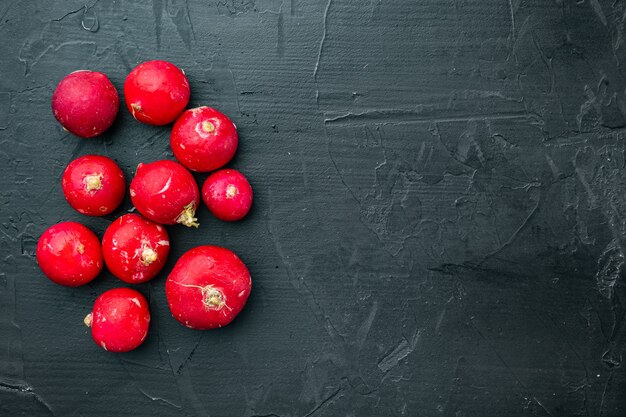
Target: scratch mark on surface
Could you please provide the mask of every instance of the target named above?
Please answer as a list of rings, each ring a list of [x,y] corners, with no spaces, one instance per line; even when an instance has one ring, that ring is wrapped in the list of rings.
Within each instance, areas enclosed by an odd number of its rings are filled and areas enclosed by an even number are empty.
[[[438,333],[447,309],[448,304],[450,304],[454,298],[454,296],[451,296],[447,301],[438,318],[435,328],[435,333]]]
[[[189,9],[189,4],[188,0],[185,0],[185,10],[189,26],[190,32],[191,30],[192,37],[194,41],[196,40],[196,36],[195,31],[191,17],[191,15]]]
[[[324,13],[323,20],[323,30],[322,35],[319,46],[318,54],[313,73],[314,81],[317,87],[316,90],[316,101],[319,109],[319,87],[317,83],[317,77],[320,63],[327,34],[327,22],[328,14],[332,0],[328,0]]]
[[[2,15],[1,17],[0,15],[0,25],[5,22],[3,22],[3,21],[10,11],[13,5],[18,4],[15,2],[11,2],[7,7]],[[295,0],[292,0],[292,4],[293,2]]]
[[[180,374],[184,368],[191,359],[195,353],[201,342],[205,333],[201,333],[200,338],[199,336],[198,340],[195,345],[192,349],[189,354],[186,358],[177,369],[176,374]]]
[[[298,144],[300,148],[300,155],[301,165],[305,194],[309,194],[308,174],[304,151],[300,137],[298,137]]]
[[[599,409],[599,417],[602,417],[606,395],[607,392],[614,372],[610,372],[606,382],[602,393],[601,398]]]
[[[227,68],[231,76],[231,77],[233,84],[233,88],[236,93],[237,90],[237,85],[235,79],[234,74],[227,60],[226,65],[227,63]],[[239,98],[237,94],[235,93],[236,94],[234,94],[238,112],[241,113],[240,103],[239,102]]]
[[[546,153],[545,156],[547,162],[552,172],[554,179],[557,180],[561,178],[562,174],[551,157]]]
[[[621,274],[622,268],[625,262],[625,257],[619,244],[616,237],[605,248],[599,257],[597,263],[597,271],[595,276],[597,284],[597,288],[601,295],[608,299],[612,299],[615,285]]]
[[[67,17],[69,16],[80,12],[83,11],[83,13],[87,10],[92,8],[97,4],[99,0],[95,0],[91,5],[84,4],[83,6],[77,9],[68,12],[64,15],[62,17],[51,20],[54,21],[59,22],[63,20]]]
[[[348,191],[356,203],[360,205],[360,201],[355,194],[352,189],[348,186],[343,177],[332,154],[330,150],[330,139],[327,133],[326,131],[326,133],[327,151],[332,164],[334,167],[338,175],[341,182]]]
[[[279,12],[277,26],[277,42],[276,47],[278,56],[281,58],[284,56],[284,18],[282,8],[282,3]]]
[[[509,4],[511,21],[511,39],[514,44],[515,42],[515,19],[514,10],[512,2],[514,0],[509,0]]]
[[[400,361],[408,356],[416,347],[421,335],[421,330],[418,328],[409,342],[405,337],[401,341],[393,350],[393,351],[381,359],[378,364],[378,367],[384,374],[398,365]]]
[[[555,417],[536,397],[527,387],[521,380],[513,370],[510,365],[506,362],[492,343],[476,326],[472,317],[469,322],[480,337],[486,342],[490,349],[496,356],[505,368],[514,378],[523,389],[529,394],[533,401],[537,403],[550,417]]]
[[[472,120],[467,123],[467,129],[459,136],[459,143],[457,146],[454,157],[458,160],[463,160],[465,163],[469,160],[473,149],[482,166],[484,166],[486,162],[482,149],[479,143],[477,142],[476,137],[478,127],[475,120]]]
[[[191,19],[189,9],[188,0],[178,1],[169,0],[167,9],[170,19],[174,25],[180,37],[189,51],[191,49],[192,41],[196,40],[195,31]]]
[[[311,417],[323,407],[330,402],[336,397],[338,396],[342,389],[340,387],[325,399],[321,401],[318,405],[305,415],[302,417]]]
[[[357,332],[356,337],[357,346],[359,350],[364,346],[367,336],[370,330],[377,313],[378,307],[378,301],[374,301],[373,305],[367,318],[362,324],[359,328]]]
[[[317,76],[320,62],[327,33],[327,20],[328,14],[332,0],[328,0],[324,13],[323,20],[323,31],[319,46],[318,54],[313,74],[315,81],[317,81]]]
[[[589,183],[586,179],[584,174],[580,168],[576,167],[575,166],[575,171],[578,177],[581,184],[582,184],[586,191],[588,195],[589,199],[589,203],[592,208],[594,208],[597,206],[597,202],[598,198],[597,197],[593,191]]]
[[[191,414],[198,416],[209,416],[203,404],[198,397],[193,385],[188,369],[181,365],[178,369],[174,369],[170,352],[166,342],[161,336],[161,322],[159,319],[156,324],[158,330],[157,335],[159,356],[163,362],[172,373],[178,392],[181,403],[180,410],[186,410],[189,406]],[[153,289],[150,284],[150,293],[149,304],[153,301],[152,293]],[[165,351],[164,356],[161,348],[161,343]],[[177,405],[173,404],[174,408]]]
[[[169,368],[164,365],[152,365],[124,358],[122,361],[122,365],[129,364],[137,367],[141,367],[154,370],[169,370]]]
[[[84,6],[78,9],[67,12],[67,13],[59,18],[53,19],[51,20],[53,21],[60,22],[69,16],[77,13],[83,10],[84,8]]]
[[[339,332],[328,316],[323,313],[323,309],[316,297],[314,292],[310,289],[308,285],[303,278],[301,281],[301,288],[305,290],[304,293],[308,295],[310,304],[311,302],[315,308],[311,310],[319,317],[320,322],[323,322],[324,328],[333,341],[336,341],[339,337],[345,344],[345,335]]]
[[[448,149],[442,138],[438,123],[435,122],[430,130],[432,136],[436,138],[445,151],[456,161],[473,172],[475,172],[477,168],[468,165],[467,161],[462,159],[458,157],[458,153],[454,150]],[[429,155],[429,160],[432,153],[432,148],[431,150],[431,155]]]
[[[592,89],[587,85],[585,85],[584,89],[587,99],[580,105],[578,114],[576,116],[577,127],[579,132],[584,132],[587,128],[584,123],[586,118],[590,112],[599,110],[599,105],[598,100]]]
[[[55,416],[54,412],[48,403],[37,393],[34,390],[30,385],[20,384],[19,385],[15,384],[10,384],[0,381],[0,390],[10,391],[23,393],[30,394],[34,397],[36,401],[49,411],[50,415]]]
[[[271,187],[268,192],[269,196],[269,209],[266,220],[267,224],[267,230],[274,244],[275,249],[282,263],[285,268],[287,277],[293,287],[305,301],[311,312],[318,322],[324,326],[324,329],[333,343],[339,343],[338,338],[342,338],[341,342],[344,342],[344,335],[340,334],[329,319],[324,313],[313,292],[308,286],[304,278],[309,267],[309,264],[299,278],[295,275],[292,264],[288,257],[284,252],[281,242],[274,229],[272,220],[270,217],[273,210],[273,201]]]
[[[170,356],[168,351],[167,357],[170,369],[174,375],[175,382],[178,388],[180,397],[183,403],[185,403],[185,397],[193,410],[194,414],[199,415],[208,415],[202,403],[198,397],[193,386],[189,373],[184,367],[180,374],[179,374],[174,371]]]
[[[465,122],[480,120],[522,120],[532,118],[526,112],[515,112],[496,114],[478,114],[455,117],[438,117],[424,116],[420,111],[413,109],[378,109],[357,113],[348,113],[327,118],[324,121],[325,124],[340,125],[346,125],[379,121],[385,123],[399,123],[403,122],[410,123],[442,123]]]
[[[547,311],[540,314],[533,310],[532,311],[537,320],[543,324],[547,330],[553,329],[557,332],[550,331],[551,336],[556,343],[563,341],[567,344],[574,355],[580,362],[580,366],[584,371],[585,376],[584,381],[580,386],[574,388],[572,392],[576,392],[583,389],[583,395],[585,406],[586,408],[586,401],[587,397],[586,390],[592,386],[589,383],[589,371],[585,362],[585,361],[569,338],[566,332],[561,331],[561,327]],[[552,327],[548,326],[543,320],[543,316],[547,317],[552,324]]]
[[[4,130],[8,127],[10,116],[9,117],[11,106],[11,93],[7,92],[0,92],[0,130]]]
[[[601,6],[598,1],[599,0],[590,0],[590,3],[594,11],[604,26],[607,26],[607,22],[606,17],[603,11]]]
[[[50,84],[46,84],[46,85],[30,87],[17,91],[12,91],[9,93],[5,93],[7,94],[20,94],[27,93],[41,89],[47,88],[51,88]],[[0,93],[0,95],[4,94],[4,93]]]
[[[537,396],[532,396],[532,399],[546,412],[549,416],[554,417],[552,413],[535,397]]]
[[[549,70],[551,79],[550,93],[556,97],[559,108],[559,114],[564,123],[566,123],[563,111],[563,101],[560,96],[556,87],[556,73],[553,66],[552,62],[552,58],[548,58],[548,57],[540,43],[534,33],[532,33],[531,37],[533,44],[546,68]],[[544,122],[540,119],[537,124]]]
[[[162,15],[163,7],[162,0],[153,0],[153,12],[155,20],[155,24],[156,40],[157,51],[159,51],[161,47]]]
[[[95,51],[98,45],[94,42],[76,41],[69,41],[61,43],[57,46],[53,45],[47,45],[42,52],[32,57],[32,61],[29,56],[22,56],[29,53],[29,47],[32,47],[31,40],[27,39],[19,51],[18,60],[24,64],[25,69],[24,76],[28,76],[35,65],[50,51],[58,51],[62,48],[69,46],[92,46]]]
[[[506,242],[498,248],[491,252],[481,259],[479,263],[475,266],[480,267],[484,262],[500,253],[508,247],[518,238],[520,234],[529,224],[537,212],[539,208],[541,201],[541,195],[540,197],[535,205],[519,227],[515,230]]]
[[[163,403],[168,406],[172,407],[178,410],[182,410],[182,406],[160,397],[153,396],[149,394],[144,390],[140,387],[136,387],[142,394],[148,398],[153,401],[157,401]]]
[[[146,364],[128,360],[121,357],[118,357],[119,362],[130,380],[130,384],[145,396],[153,401],[158,401],[174,408],[180,410],[182,410],[183,407],[163,398],[150,395],[145,390],[138,386],[135,378],[126,365],[128,363],[138,366],[145,367],[153,369],[168,369],[166,368],[161,368],[157,366],[151,366]]]

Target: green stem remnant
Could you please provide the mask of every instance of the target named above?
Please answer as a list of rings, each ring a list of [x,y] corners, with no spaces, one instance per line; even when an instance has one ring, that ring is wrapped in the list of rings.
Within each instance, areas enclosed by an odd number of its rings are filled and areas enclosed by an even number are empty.
[[[102,183],[103,175],[100,173],[96,173],[98,174],[94,174],[86,176],[83,180],[85,187],[86,191],[96,191],[102,189]]]
[[[231,184],[229,184],[226,188],[226,197],[227,199],[231,199],[235,197],[238,193],[238,189],[235,185]]]
[[[212,286],[208,285],[202,288],[202,294],[204,306],[208,309],[214,309],[218,310],[222,308],[225,304],[223,293]]]
[[[198,227],[200,223],[197,223],[197,218],[194,217],[196,209],[194,201],[185,206],[182,212],[175,221],[188,227]]]
[[[147,266],[157,260],[158,256],[158,254],[151,248],[147,246],[143,248],[142,253],[140,259],[141,263],[145,266]]]
[[[202,122],[202,130],[207,133],[211,133],[215,131],[215,127],[214,124],[207,120],[206,120]]]

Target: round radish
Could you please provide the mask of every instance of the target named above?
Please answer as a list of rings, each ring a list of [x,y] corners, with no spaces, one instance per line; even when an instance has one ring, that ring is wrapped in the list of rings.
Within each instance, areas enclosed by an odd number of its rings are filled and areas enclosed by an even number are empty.
[[[202,196],[203,200],[211,212],[219,219],[225,221],[236,221],[242,219],[249,211],[251,207],[253,199],[253,192],[251,187],[245,176],[238,171],[233,169],[224,169],[211,174],[206,180],[202,188]]]
[[[100,242],[96,235],[84,225],[74,222],[62,222],[51,227],[42,234],[38,242],[36,250],[36,257],[41,270],[49,279],[58,284],[71,287],[83,285],[93,280],[100,272],[103,266],[103,257]]]
[[[147,282],[156,276],[164,266],[168,256],[170,244],[168,235],[164,227],[150,221],[137,214],[127,214],[114,221],[105,231],[102,241],[102,248],[105,262],[111,273],[123,281],[133,284]]]
[[[147,336],[150,320],[150,314],[147,301],[143,295],[135,290],[127,288],[117,288],[105,292],[96,299],[92,312],[85,317],[84,322],[91,330],[93,340],[105,350],[113,352],[126,352],[134,349],[141,345]]]
[[[251,290],[251,279],[249,271],[242,261],[234,253],[227,249],[215,246],[201,246],[190,250],[180,257],[166,281],[166,295],[169,307],[175,319],[187,327],[202,330],[226,326],[235,318],[244,307]]]
[[[194,178],[183,166],[173,161],[161,160],[150,163],[138,165],[136,174],[130,185],[130,193],[133,204],[140,213],[152,221],[163,224],[174,224],[178,223],[188,226],[199,227],[194,216],[199,203],[199,191]]]
[[[199,172],[205,172],[212,171],[221,167],[231,160],[235,153],[238,145],[238,136],[236,128],[229,118],[215,109],[204,106],[185,111],[178,119],[172,129],[170,140],[171,147],[176,158],[189,169]]]
[[[183,111],[188,103],[190,95],[190,89],[188,81],[183,71],[170,62],[158,60],[154,60],[140,64],[132,70],[125,80],[124,91],[126,106],[136,120],[151,125],[165,125],[174,121]]]
[[[120,204],[124,198],[126,184],[122,170],[113,160],[107,157],[96,155],[86,155],[72,161],[66,168],[62,177],[62,187],[64,195],[71,207],[83,214],[93,216],[101,216],[112,213]]]
[[[119,100],[117,91],[105,74],[86,70],[80,70],[67,75],[57,86],[52,97],[52,109],[55,117],[65,129],[77,136],[85,138],[90,138],[101,134],[111,126],[119,110]]]

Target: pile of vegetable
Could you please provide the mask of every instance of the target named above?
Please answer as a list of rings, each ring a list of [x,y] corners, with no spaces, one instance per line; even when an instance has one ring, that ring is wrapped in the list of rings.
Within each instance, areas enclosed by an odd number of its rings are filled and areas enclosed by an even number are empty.
[[[252,205],[253,191],[246,177],[237,170],[223,168],[235,155],[239,140],[235,124],[218,110],[206,106],[186,110],[190,96],[189,83],[183,71],[170,62],[155,60],[142,63],[131,71],[124,82],[124,97],[127,109],[140,122],[161,127],[174,122],[170,137],[170,145],[177,162],[169,160],[140,162],[130,185],[130,196],[137,213],[124,214],[111,223],[100,240],[93,231],[78,222],[62,222],[48,228],[39,239],[35,256],[42,271],[52,282],[69,287],[85,285],[95,279],[104,267],[126,284],[140,284],[152,280],[161,272],[169,256],[170,242],[165,225],[199,226],[195,216],[202,200],[211,213],[221,221],[237,221],[246,216]],[[202,330],[226,326],[243,310],[251,290],[251,276],[246,266],[236,254],[226,248],[207,245],[191,249],[180,257],[166,280],[165,293],[172,316],[186,327]],[[81,69],[68,75],[58,84],[52,98],[53,114],[65,129],[78,137],[91,138],[100,135],[111,127],[119,111],[119,96],[114,86],[105,74]],[[121,287],[104,292],[95,301],[92,311],[83,320],[91,329],[93,340],[105,350],[116,352],[130,351],[140,346],[147,337],[150,320],[149,304],[141,293],[131,288]],[[127,185],[123,172],[114,160],[100,155],[86,155],[70,161],[63,174],[61,184],[64,197],[73,209],[86,216],[103,216],[114,212],[122,203]],[[210,174],[200,190],[190,171]]]

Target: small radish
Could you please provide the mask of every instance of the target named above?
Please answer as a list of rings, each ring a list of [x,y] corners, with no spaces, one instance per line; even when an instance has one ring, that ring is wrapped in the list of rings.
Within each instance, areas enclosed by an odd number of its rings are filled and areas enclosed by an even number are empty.
[[[96,155],[86,155],[70,162],[63,173],[62,180],[62,187],[64,195],[71,207],[83,214],[93,216],[101,216],[112,213],[121,203],[124,197],[126,184],[122,170],[113,160],[107,157]]]
[[[83,285],[93,280],[100,272],[103,266],[103,257],[100,242],[96,235],[84,225],[74,222],[63,222],[50,227],[41,236],[36,247],[36,257],[41,270],[49,279],[58,284],[70,287]]]
[[[111,224],[105,232],[102,241],[102,248],[105,262],[110,272],[123,281],[133,284],[147,282],[156,276],[164,266],[168,256],[170,244],[168,235],[164,227],[150,221],[137,214],[125,214]]]
[[[188,110],[181,115],[173,126],[170,138],[170,144],[176,158],[185,166],[191,170],[199,172],[209,172],[221,167],[231,160],[237,150],[238,142],[238,136],[236,128],[229,118],[215,109],[204,106]]]
[[[166,296],[168,304],[174,318],[182,324],[190,328],[202,330],[226,326],[238,315],[243,308],[251,291],[251,279],[249,271],[243,262],[234,253],[227,249],[215,246],[201,246],[190,250],[180,257],[166,281]]]
[[[86,70],[80,70],[67,75],[57,86],[52,97],[52,109],[55,117],[65,129],[77,136],[85,138],[90,138],[100,135],[110,127],[115,119],[119,109],[119,99],[117,91],[105,74]]]
[[[143,62],[133,69],[125,80],[124,91],[126,106],[136,120],[147,124],[160,126],[173,122],[183,111],[187,105],[190,97],[190,89],[188,81],[183,71],[170,62],[158,60]]]
[[[126,352],[134,349],[141,345],[147,336],[150,320],[150,314],[147,301],[143,295],[137,291],[129,288],[117,288],[105,292],[96,299],[92,312],[85,317],[84,322],[91,329],[92,337],[96,344],[108,351],[115,352]]]
[[[130,185],[131,200],[138,211],[148,219],[161,224],[174,224],[179,223],[189,227],[198,227],[197,220],[194,216],[199,203],[199,191],[195,180],[189,171],[175,161],[161,160],[150,163],[138,165],[136,174]]]
[[[253,199],[253,192],[251,187],[245,176],[238,171],[233,169],[223,169],[211,174],[206,180],[202,188],[202,196],[203,200],[211,212],[219,219],[225,221],[236,221],[242,219],[249,211],[251,207]]]

